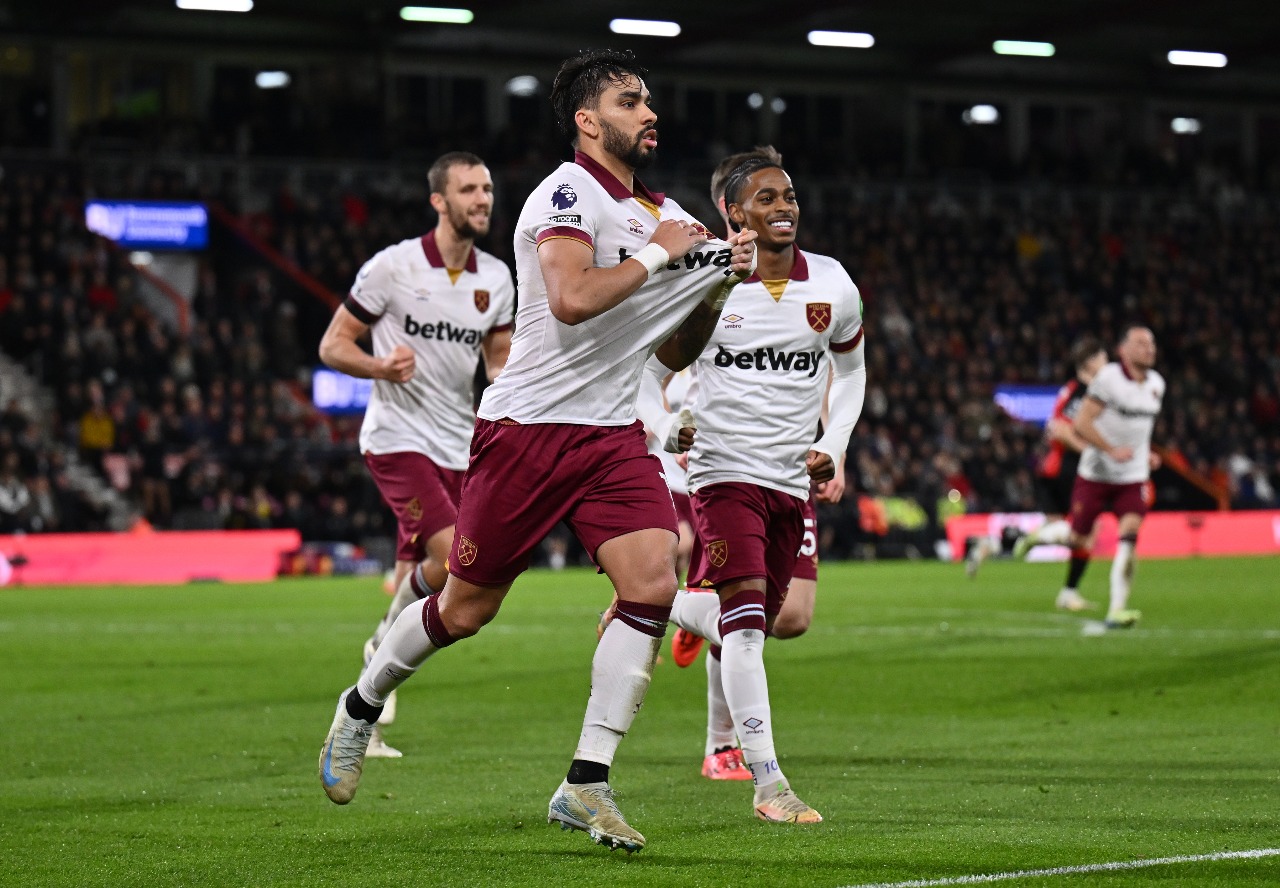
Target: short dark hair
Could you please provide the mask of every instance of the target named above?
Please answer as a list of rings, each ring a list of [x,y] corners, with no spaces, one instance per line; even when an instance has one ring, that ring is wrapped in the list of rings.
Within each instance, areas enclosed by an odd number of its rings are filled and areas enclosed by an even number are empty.
[[[726,206],[740,202],[742,198],[742,192],[751,176],[762,170],[772,168],[782,169],[781,164],[763,157],[754,157],[748,159],[736,167],[730,174],[725,183],[724,197]]]
[[[750,151],[733,154],[721,161],[712,174],[710,188],[712,203],[718,206],[719,201],[725,194],[725,188],[727,181],[734,170],[748,160],[757,159],[766,160],[781,168],[782,156],[772,145],[768,146],[757,146]]]
[[[648,74],[647,69],[639,65],[630,50],[589,49],[580,51],[563,62],[552,84],[550,98],[556,123],[565,136],[576,145],[578,133],[575,117],[577,111],[583,108],[596,108],[607,83],[617,85],[630,76],[642,79]]]
[[[1121,329],[1117,343],[1122,343],[1126,341],[1131,333],[1136,330],[1151,330],[1150,326],[1145,323],[1136,321],[1125,324]]]
[[[1070,358],[1074,367],[1079,370],[1095,355],[1099,352],[1106,352],[1103,344],[1096,336],[1086,335],[1075,342],[1070,351]]]
[[[485,165],[484,161],[478,156],[472,153],[463,151],[453,151],[440,156],[428,170],[427,176],[429,187],[431,193],[444,194],[447,188],[449,172],[454,166],[464,166],[469,167]]]

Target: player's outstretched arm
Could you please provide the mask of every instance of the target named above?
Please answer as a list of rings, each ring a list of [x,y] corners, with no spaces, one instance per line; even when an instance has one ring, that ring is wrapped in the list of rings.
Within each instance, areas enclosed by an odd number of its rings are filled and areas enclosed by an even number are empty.
[[[681,221],[665,220],[658,225],[650,242],[635,255],[613,267],[595,267],[592,248],[573,238],[552,238],[544,241],[538,248],[539,261],[546,285],[549,310],[559,322],[573,326],[598,316],[618,305],[638,289],[649,277],[674,259],[682,257],[699,244],[708,240],[704,230]]]
[[[714,331],[719,315],[733,288],[752,274],[756,265],[755,247],[756,233],[748,229],[732,235],[727,242],[732,245],[730,271],[723,279],[716,280],[704,295],[703,299],[674,333],[657,349],[656,356],[665,366],[674,371],[682,370],[692,364],[702,352]]]
[[[320,343],[319,356],[327,366],[354,377],[383,379],[402,384],[412,378],[415,367],[414,353],[406,346],[398,345],[387,356],[379,357],[368,354],[360,347],[358,340],[368,333],[369,326],[357,318],[345,306],[339,305]]]

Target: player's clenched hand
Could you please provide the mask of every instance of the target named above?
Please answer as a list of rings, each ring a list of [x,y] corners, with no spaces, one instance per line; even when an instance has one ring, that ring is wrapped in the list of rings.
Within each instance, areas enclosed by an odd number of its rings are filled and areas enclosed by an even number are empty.
[[[829,455],[811,449],[806,456],[806,469],[811,480],[818,483],[830,482],[835,477],[835,464]]]
[[[831,480],[818,485],[816,497],[817,501],[825,503],[837,503],[841,501],[845,492],[846,484],[845,478],[842,472],[835,472]]]
[[[398,383],[408,382],[413,376],[415,368],[415,357],[413,351],[404,345],[397,345],[388,355],[380,359],[376,377]]]
[[[696,427],[680,427],[678,435],[678,453],[684,454],[690,450],[693,444],[696,431]]]
[[[1118,462],[1126,462],[1134,457],[1134,451],[1132,447],[1125,445],[1112,447],[1108,453],[1112,458]]]
[[[672,260],[685,256],[697,245],[706,242],[710,237],[705,228],[680,220],[665,220],[660,222],[649,242],[661,246]]]
[[[755,242],[758,236],[756,232],[749,229],[744,229],[733,234],[728,238],[728,242],[731,246],[731,276],[740,281],[744,280],[752,275],[756,269],[756,249]]]

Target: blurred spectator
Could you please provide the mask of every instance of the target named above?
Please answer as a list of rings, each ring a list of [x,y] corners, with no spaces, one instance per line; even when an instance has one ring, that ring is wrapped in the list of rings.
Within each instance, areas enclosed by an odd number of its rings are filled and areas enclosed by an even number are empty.
[[[19,472],[19,458],[17,453],[10,452],[0,459],[0,533],[10,533],[28,530],[33,505],[31,495]]]
[[[89,397],[89,405],[79,419],[79,447],[82,455],[93,465],[99,464],[103,454],[109,451],[114,447],[116,439],[116,426],[115,421],[107,410],[101,384],[96,380],[91,380],[88,387]]]

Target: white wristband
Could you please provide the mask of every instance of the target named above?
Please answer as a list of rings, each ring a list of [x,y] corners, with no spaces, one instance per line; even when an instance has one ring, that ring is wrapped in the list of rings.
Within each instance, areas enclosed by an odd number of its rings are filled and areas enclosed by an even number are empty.
[[[653,275],[670,263],[670,255],[666,250],[656,243],[650,243],[629,258],[637,260],[645,267],[649,276]]]

